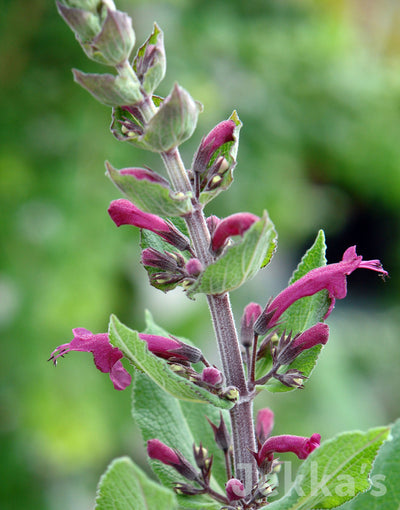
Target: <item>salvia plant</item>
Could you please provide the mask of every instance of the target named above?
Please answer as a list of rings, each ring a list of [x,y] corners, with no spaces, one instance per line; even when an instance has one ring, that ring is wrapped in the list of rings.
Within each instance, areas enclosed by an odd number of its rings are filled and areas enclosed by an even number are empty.
[[[325,321],[334,308],[335,300],[346,297],[347,276],[357,269],[369,269],[384,277],[388,275],[378,260],[364,260],[353,245],[345,250],[340,262],[326,264],[324,231],[319,232],[313,245],[303,257],[286,288],[263,306],[251,301],[244,309],[237,332],[231,309],[229,292],[242,285],[270,262],[277,245],[277,233],[266,211],[259,215],[243,211],[224,218],[204,214],[204,207],[232,184],[236,161],[241,123],[236,111],[203,136],[189,166],[182,161],[178,147],[193,134],[202,105],[177,83],[166,98],[153,94],[167,71],[162,30],[155,24],[150,36],[131,58],[136,38],[129,15],[116,9],[112,0],[65,0],[57,4],[59,12],[72,30],[88,58],[114,69],[113,73],[89,74],[74,69],[74,80],[112,111],[111,132],[117,139],[160,155],[166,171],[166,177],[148,168],[133,167],[117,169],[106,161],[107,175],[125,197],[112,202],[107,211],[116,226],[127,225],[141,229],[141,260],[152,286],[165,292],[180,286],[189,299],[204,293],[210,310],[220,362],[219,366],[212,365],[191,341],[175,337],[156,324],[148,311],[145,332],[134,331],[111,315],[108,332],[94,333],[83,328],[73,329],[73,340],[57,347],[50,357],[55,362],[70,351],[92,352],[97,370],[108,373],[116,391],[133,385],[133,414],[145,441],[150,464],[161,484],[154,482],[128,457],[114,460],[100,481],[95,506],[100,509],[261,509],[291,509],[336,508],[363,491],[361,505],[342,508],[379,508],[370,503],[378,476],[385,477],[386,460],[398,443],[383,447],[376,463],[382,471],[371,475],[372,465],[382,443],[390,437],[390,427],[378,427],[365,432],[347,432],[321,444],[321,434],[311,429],[309,436],[273,435],[274,412],[266,407],[253,416],[253,401],[259,392],[284,392],[304,387],[329,336],[329,328]],[[279,454],[289,451],[303,461],[290,492],[271,502],[278,488]],[[392,437],[398,438],[398,428],[392,427]]]

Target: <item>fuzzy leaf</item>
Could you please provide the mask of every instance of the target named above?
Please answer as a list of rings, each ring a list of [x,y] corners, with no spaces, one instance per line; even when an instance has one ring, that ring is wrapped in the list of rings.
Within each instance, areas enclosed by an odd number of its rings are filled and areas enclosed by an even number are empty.
[[[293,485],[289,493],[279,500],[268,505],[264,510],[298,510],[327,509],[334,508],[354,497],[358,493],[367,490],[370,486],[369,474],[374,460],[380,447],[388,436],[390,429],[386,427],[378,427],[364,433],[359,431],[343,433],[330,440],[326,441],[309,456],[300,467]]]
[[[126,195],[128,199],[143,211],[165,217],[183,216],[191,212],[192,208],[191,199],[191,194],[176,193],[156,182],[151,182],[145,179],[137,179],[131,175],[122,175],[107,161],[106,166],[108,175],[114,184]]]
[[[399,510],[400,506],[400,487],[399,483],[400,477],[400,420],[396,421],[391,430],[391,440],[387,441],[381,448],[375,461],[371,475],[372,486],[368,491],[360,494],[352,500],[339,507],[339,510]]]
[[[229,119],[235,122],[236,126],[234,133],[235,140],[224,144],[212,157],[208,167],[212,165],[216,158],[222,156],[226,159],[229,165],[229,169],[224,173],[223,178],[217,188],[209,191],[204,191],[200,193],[200,202],[205,205],[213,199],[223,191],[227,190],[233,182],[233,172],[236,165],[236,160],[239,142],[239,135],[242,123],[235,109],[229,118]]]
[[[302,298],[291,305],[282,316],[282,324],[279,329],[281,333],[285,328],[287,332],[292,331],[296,333],[304,331],[318,322],[322,321],[329,308],[330,302],[327,291],[323,290],[312,296]],[[293,283],[313,269],[319,267],[326,265],[326,260],[325,256],[326,248],[324,230],[320,230],[314,243],[303,257],[300,263],[290,279],[289,284]],[[280,369],[280,373],[284,373],[289,369],[296,369],[302,372],[306,377],[310,376],[315,366],[322,347],[320,344],[311,349],[304,351],[287,367]],[[282,392],[291,391],[295,389],[284,385],[276,379],[272,379],[264,386],[258,388],[264,388],[271,392]],[[258,366],[257,375],[259,377],[261,365]],[[263,366],[263,375],[267,371]],[[260,360],[259,364],[264,360]]]
[[[146,474],[127,457],[122,457],[114,460],[108,467],[107,470],[102,476],[99,482],[96,499],[96,510],[146,510],[150,509],[165,510],[173,510],[178,508],[175,494],[171,491],[149,479]]]
[[[138,332],[130,329],[121,323],[113,314],[110,319],[109,330],[110,340],[113,345],[117,347],[123,352],[125,357],[131,361],[137,369],[147,374],[151,379],[168,393],[177,398],[194,402],[203,403],[210,403],[220,408],[227,409],[232,407],[234,403],[216,395],[186,379],[176,374],[168,367],[168,363],[163,359],[159,358],[148,351],[146,343],[139,338]]]
[[[266,265],[271,259],[276,248],[277,240],[277,235],[273,225],[265,211],[263,217],[252,225],[245,233],[242,238],[226,249],[218,260],[207,267],[198,280],[193,286],[188,289],[188,293],[189,297],[197,293],[201,293],[218,295],[236,289],[248,280],[255,276],[258,270]]]

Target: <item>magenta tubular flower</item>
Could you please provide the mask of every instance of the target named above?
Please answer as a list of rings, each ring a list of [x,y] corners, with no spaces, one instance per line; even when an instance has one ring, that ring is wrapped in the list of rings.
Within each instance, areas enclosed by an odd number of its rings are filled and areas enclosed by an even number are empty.
[[[274,426],[274,414],[272,410],[268,408],[265,408],[258,411],[257,415],[256,424],[256,436],[260,443],[264,443],[264,442],[269,436]]]
[[[212,235],[211,247],[214,252],[219,252],[223,247],[228,238],[232,236],[239,235],[243,236],[244,233],[250,228],[252,224],[260,219],[260,218],[250,213],[243,212],[234,214],[225,218],[219,222]]]
[[[279,295],[268,304],[262,315],[266,316],[270,315],[267,326],[270,328],[276,326],[283,312],[296,301],[304,297],[313,295],[318,292],[325,289],[328,291],[331,302],[329,309],[324,318],[326,319],[330,314],[335,304],[335,299],[343,299],[347,293],[347,282],[346,277],[351,274],[354,270],[361,268],[369,269],[378,272],[384,277],[389,275],[383,268],[379,260],[362,261],[362,256],[358,256],[356,252],[356,247],[352,246],[345,251],[341,262],[331,264],[313,269],[305,275],[282,291]]]
[[[253,343],[254,335],[254,331],[253,327],[255,322],[262,312],[261,306],[257,303],[251,302],[245,308],[241,320],[241,332],[240,336],[241,342],[244,347],[250,347]]]
[[[169,243],[181,250],[189,249],[190,245],[188,239],[171,224],[158,216],[153,214],[144,212],[138,208],[128,200],[124,199],[119,199],[112,202],[108,210],[111,218],[118,227],[122,225],[132,225],[140,228],[149,230],[157,234]]]
[[[210,161],[212,156],[220,147],[226,143],[234,140],[234,136],[233,136],[236,125],[234,121],[230,120],[227,120],[220,123],[212,129],[208,135],[203,139],[195,155],[192,166],[192,170],[195,172],[201,173],[205,171]]]
[[[239,500],[245,497],[245,491],[243,483],[240,480],[233,478],[226,483],[226,493],[228,498],[230,502]]]
[[[306,459],[311,452],[320,446],[321,435],[317,434],[313,434],[310,438],[298,436],[284,435],[271,437],[265,441],[261,449],[256,456],[258,466],[261,467],[264,462],[271,462],[273,459],[273,454],[276,453],[292,452],[300,459]]]
[[[147,452],[150,458],[161,462],[166,465],[171,466],[186,478],[190,480],[195,480],[198,478],[198,474],[194,467],[185,459],[181,453],[176,450],[169,447],[157,439],[150,439],[147,443]]]
[[[279,351],[277,358],[280,365],[288,365],[294,361],[301,352],[312,348],[317,345],[324,345],[327,343],[329,336],[329,325],[320,322],[316,324],[302,333],[297,335],[291,340],[290,335],[285,339],[284,334],[278,347]],[[283,343],[282,347],[279,349],[281,342]]]
[[[140,333],[139,338],[147,343],[149,351],[156,355],[165,359],[170,359],[188,361],[192,363],[196,363],[200,361],[202,357],[202,352],[197,348],[184,343],[174,338],[166,337],[155,335]]]
[[[108,334],[104,333],[100,334],[94,334],[83,328],[77,328],[73,330],[74,337],[71,342],[58,346],[52,353],[50,358],[56,366],[58,358],[63,356],[70,351],[76,351],[91,352],[94,358],[94,362],[97,368],[104,373],[110,373],[110,378],[113,383],[115,389],[120,390],[124,390],[131,382],[131,377],[120,361],[124,354],[116,347],[114,347],[110,344]]]

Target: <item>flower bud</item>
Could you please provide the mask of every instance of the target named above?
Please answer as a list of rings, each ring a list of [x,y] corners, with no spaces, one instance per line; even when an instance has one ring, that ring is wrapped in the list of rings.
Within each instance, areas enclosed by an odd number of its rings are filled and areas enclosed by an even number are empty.
[[[205,367],[202,372],[201,376],[201,380],[206,383],[212,386],[215,386],[221,384],[223,380],[223,378],[221,373],[217,368],[213,367]]]
[[[260,305],[256,303],[249,303],[245,308],[241,320],[241,332],[240,336],[241,342],[243,346],[249,348],[253,343],[254,335],[254,331],[253,327],[255,322],[262,311],[262,309]]]
[[[274,424],[274,414],[272,410],[268,408],[265,408],[258,411],[256,423],[256,435],[259,442],[262,443],[267,439],[271,432],[273,428]]]
[[[57,6],[58,12],[74,33],[79,42],[82,44],[93,39],[101,30],[101,23],[100,18],[96,11],[96,10],[86,9],[83,6],[79,8],[72,6],[69,7],[57,2]]]
[[[113,66],[117,66],[128,59],[135,43],[135,34],[132,25],[131,19],[126,13],[116,10],[108,9],[106,18],[99,33],[90,42],[81,45],[85,52],[90,59],[100,63]]]
[[[221,220],[216,216],[214,215],[212,215],[206,218],[206,220],[207,226],[211,236],[212,236],[214,232]]]
[[[191,136],[196,126],[198,115],[202,108],[200,104],[192,99],[188,92],[176,84],[170,94],[161,104],[157,112],[147,124],[143,138],[149,149],[155,152],[167,152],[177,147]]]
[[[225,143],[234,141],[234,133],[236,126],[235,122],[232,120],[227,120],[220,123],[215,127],[211,131],[206,137],[204,137],[194,157],[192,168],[193,172],[202,173],[206,170],[214,153]]]
[[[288,365],[291,363],[305,350],[311,349],[317,345],[324,345],[327,343],[329,335],[329,326],[323,323],[318,323],[313,326],[302,333],[295,336],[293,340],[290,340],[290,334],[287,340],[283,342],[283,345],[278,346],[279,351],[277,354],[277,362],[281,365]]]
[[[165,359],[173,359],[191,362],[192,363],[198,363],[203,357],[201,350],[197,348],[184,343],[173,337],[163,337],[163,336],[140,333],[139,338],[147,343],[149,351],[156,355]]]
[[[303,373],[298,370],[294,369],[290,369],[283,374],[275,373],[274,377],[286,386],[296,388],[303,389],[303,380],[308,378],[303,375]]]
[[[189,276],[197,276],[203,271],[203,267],[200,261],[196,258],[191,258],[186,264],[185,268]]]
[[[180,452],[169,447],[157,439],[152,439],[147,442],[147,451],[150,458],[159,461],[176,469],[181,475],[190,480],[194,480],[198,479],[198,474],[194,467],[186,460]]]
[[[207,418],[208,421],[213,430],[214,434],[215,441],[218,447],[226,453],[229,449],[231,445],[231,438],[223,418],[222,412],[220,412],[220,424],[218,427],[214,424]]]
[[[258,221],[260,218],[250,213],[236,213],[221,220],[212,235],[211,246],[213,252],[218,253],[222,250],[227,240],[232,236],[239,235],[243,236],[246,231],[252,226],[254,222]]]
[[[223,392],[221,396],[224,398],[229,400],[235,402],[238,400],[239,396],[239,391],[236,387],[230,386]]]
[[[245,496],[245,492],[243,483],[240,480],[233,478],[226,483],[226,490],[227,496],[230,502],[235,501],[237,501],[244,498]]]
[[[167,271],[182,276],[183,274],[182,269],[184,265],[184,259],[181,254],[165,252],[161,253],[153,248],[147,248],[142,251],[141,260],[144,266],[153,267],[159,269],[163,271]]]
[[[151,95],[164,77],[166,69],[166,58],[163,40],[163,33],[155,22],[154,28],[152,33],[145,43],[140,47],[136,56],[133,62],[133,68],[143,88],[148,95]]]

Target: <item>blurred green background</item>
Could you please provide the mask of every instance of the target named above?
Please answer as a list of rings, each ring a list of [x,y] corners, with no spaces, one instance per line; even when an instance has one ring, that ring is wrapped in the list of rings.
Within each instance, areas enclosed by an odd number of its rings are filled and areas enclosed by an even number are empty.
[[[166,95],[176,80],[206,107],[194,136],[181,149],[187,166],[201,137],[236,108],[244,124],[234,186],[207,207],[207,212],[222,216],[244,209],[259,215],[267,207],[279,233],[280,247],[270,267],[231,296],[238,321],[247,301],[258,301],[263,305],[285,285],[298,260],[322,226],[326,230],[329,262],[338,261],[346,248],[354,243],[364,258],[380,258],[392,277],[384,284],[373,272],[359,271],[349,278],[349,294],[328,320],[333,334],[305,391],[257,398],[257,407],[270,405],[276,413],[276,433],[310,434],[319,431],[324,439],[344,430],[389,423],[400,415],[398,361],[400,357],[399,281],[400,149],[400,8],[396,0],[326,0],[318,2],[296,0],[162,1],[121,0],[117,6],[131,14],[139,43],[148,36],[156,19],[165,32],[169,72],[158,93]],[[0,367],[0,505],[2,509],[86,510],[92,507],[97,480],[111,459],[126,453],[145,465],[142,442],[130,416],[130,391],[116,392],[107,376],[95,370],[90,354],[71,354],[55,368],[45,361],[56,346],[70,340],[72,327],[85,327],[95,332],[105,331],[111,311],[134,328],[143,328],[144,308],[150,308],[156,320],[172,333],[189,337],[213,356],[213,340],[204,299],[191,302],[178,290],[166,296],[148,287],[146,274],[138,261],[137,232],[129,228],[116,229],[106,212],[109,201],[120,196],[104,176],[104,159],[110,160],[115,167],[148,165],[157,170],[162,168],[158,158],[116,141],[109,133],[110,112],[72,82],[71,66],[93,73],[105,70],[86,59],[72,33],[57,14],[53,3],[42,0],[2,0],[0,23],[1,112],[0,183],[1,216],[0,321],[1,346]]]

